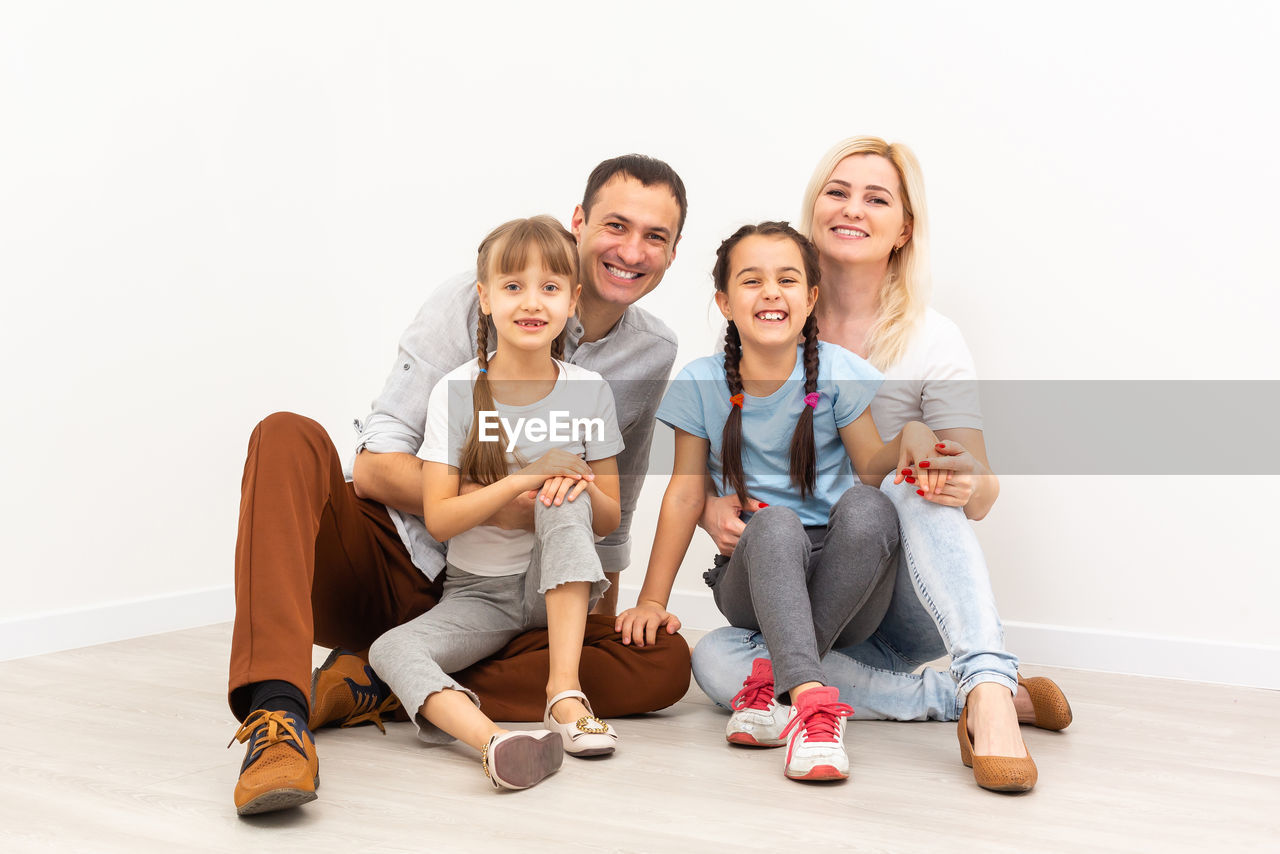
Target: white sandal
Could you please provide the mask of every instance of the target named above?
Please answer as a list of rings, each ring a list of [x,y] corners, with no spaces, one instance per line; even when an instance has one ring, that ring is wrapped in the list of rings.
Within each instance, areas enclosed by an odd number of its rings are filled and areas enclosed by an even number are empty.
[[[614,752],[618,739],[618,735],[611,725],[595,716],[587,697],[581,690],[567,690],[559,693],[552,697],[547,704],[543,722],[546,729],[559,734],[563,742],[564,751],[579,757],[606,755]],[[550,710],[557,702],[567,698],[579,698],[591,714],[579,718],[572,723],[562,724],[555,720]]]
[[[482,768],[494,787],[516,790],[529,788],[561,768],[564,753],[559,739],[553,731],[530,731],[511,731],[493,736],[481,751]]]

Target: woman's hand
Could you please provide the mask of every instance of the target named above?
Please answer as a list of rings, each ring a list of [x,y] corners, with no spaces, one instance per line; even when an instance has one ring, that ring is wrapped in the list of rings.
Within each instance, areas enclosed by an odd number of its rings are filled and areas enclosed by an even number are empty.
[[[894,480],[895,486],[905,480],[910,484],[919,486],[918,492],[924,494],[926,483],[930,488],[939,480],[945,482],[946,472],[936,469],[932,469],[928,459],[935,452],[940,440],[923,422],[913,421],[907,423],[903,428],[900,435],[899,458]]]
[[[618,616],[615,622],[615,631],[620,632],[624,646],[633,643],[639,647],[656,644],[657,630],[665,626],[668,634],[675,634],[681,626],[680,620],[655,601],[645,600],[637,603],[635,607],[626,610]]]
[[[710,535],[721,555],[731,555],[746,525],[739,516],[744,509],[736,494],[723,497],[707,496],[698,525]],[[754,499],[748,499],[746,510],[753,513],[768,505],[762,504]]]
[[[977,492],[978,476],[988,473],[979,461],[956,440],[947,440],[935,443],[932,455],[918,463],[921,470],[920,487],[926,500],[947,506],[965,507]]]
[[[554,478],[566,478],[572,481],[590,481],[594,479],[594,474],[589,464],[577,456],[560,449],[552,449],[537,460],[510,476],[521,480],[526,490],[543,490],[545,483]]]

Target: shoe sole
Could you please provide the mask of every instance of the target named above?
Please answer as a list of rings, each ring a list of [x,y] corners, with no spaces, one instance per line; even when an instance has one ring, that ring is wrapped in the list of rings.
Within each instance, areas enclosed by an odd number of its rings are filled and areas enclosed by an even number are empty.
[[[736,732],[725,736],[728,743],[736,745],[757,748],[767,748],[780,747],[786,744],[785,740],[767,741],[760,741],[750,734],[743,732]]]
[[[499,744],[489,759],[491,776],[503,787],[510,789],[526,789],[540,782],[561,767],[564,753],[559,736],[552,732],[540,737],[512,739]]]
[[[829,765],[817,765],[801,776],[788,771],[783,773],[789,779],[800,781],[835,781],[848,779],[849,774]]]
[[[291,788],[282,788],[265,792],[241,806],[237,807],[237,814],[241,816],[253,815],[277,811],[303,805],[317,799],[317,793],[313,791]],[[318,778],[316,778],[314,785],[318,785]]]

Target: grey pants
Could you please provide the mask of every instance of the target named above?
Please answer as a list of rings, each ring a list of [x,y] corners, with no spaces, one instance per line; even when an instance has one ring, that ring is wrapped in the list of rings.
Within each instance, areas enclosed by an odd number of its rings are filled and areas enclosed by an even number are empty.
[[[843,647],[862,642],[873,634],[887,611],[893,591],[899,538],[897,514],[888,498],[876,488],[859,484],[847,490],[830,511],[828,527],[806,529],[794,511],[781,507],[767,507],[753,514],[731,557],[717,556],[716,567],[705,574],[718,607],[733,626],[761,631],[772,654],[776,691],[780,701],[787,702],[790,689],[809,680],[829,684],[819,660],[835,646]]]
[[[446,744],[454,739],[417,713],[430,694],[450,688],[464,692],[479,706],[477,696],[448,676],[500,650],[516,636],[528,630],[548,626],[544,592],[568,582],[591,581],[590,608],[609,586],[595,551],[590,500],[585,494],[558,507],[535,506],[536,541],[527,573],[495,577],[474,575],[448,565],[441,599],[435,607],[416,618],[383,634],[369,650],[370,663],[412,715],[422,741]]]

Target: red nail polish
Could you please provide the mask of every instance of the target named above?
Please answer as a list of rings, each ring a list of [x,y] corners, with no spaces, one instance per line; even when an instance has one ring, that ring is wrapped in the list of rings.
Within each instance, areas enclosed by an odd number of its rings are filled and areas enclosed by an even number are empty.
[[[910,484],[915,484],[917,480],[913,477],[906,477],[906,482]]]
[[[769,506],[769,504],[762,502],[758,502],[760,508],[765,508]]]
[[[916,492],[918,496],[923,496],[927,493],[923,490],[918,489]]]
[[[912,474],[912,470],[910,469],[904,469],[900,472],[905,476],[908,476]]]
[[[921,468],[928,468],[931,464],[927,461],[920,461],[917,465]]]
[[[945,445],[943,443],[939,443],[935,445],[936,449],[940,450],[940,451],[945,449]]]

